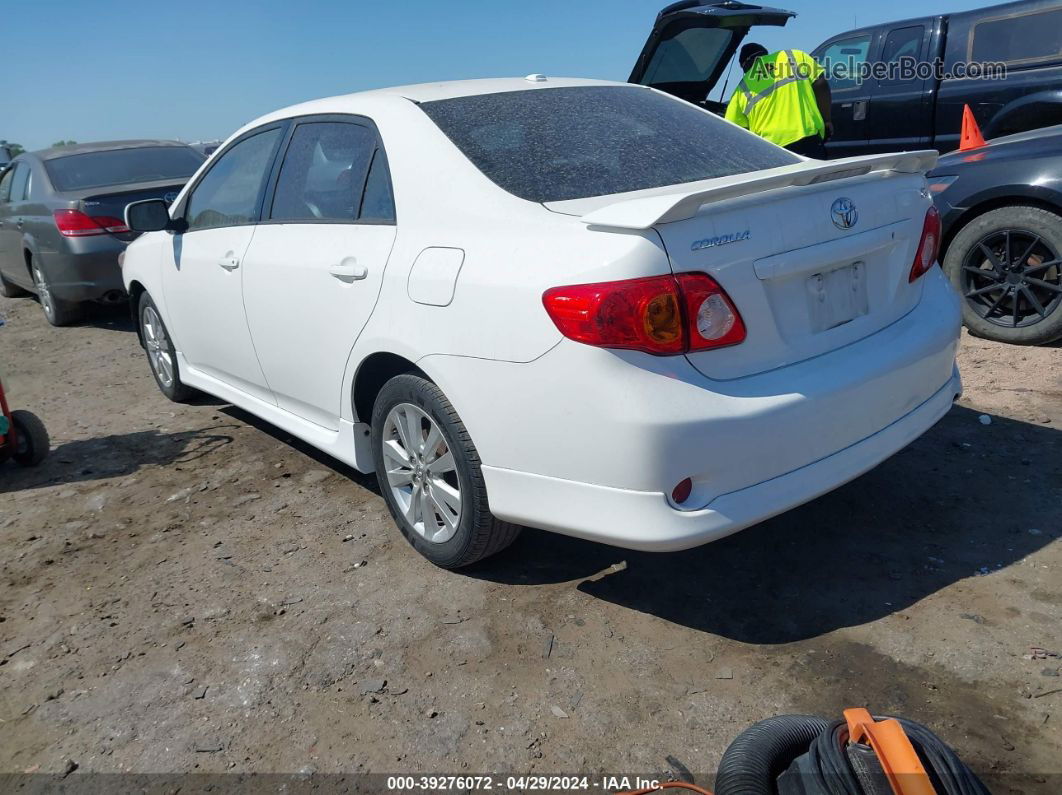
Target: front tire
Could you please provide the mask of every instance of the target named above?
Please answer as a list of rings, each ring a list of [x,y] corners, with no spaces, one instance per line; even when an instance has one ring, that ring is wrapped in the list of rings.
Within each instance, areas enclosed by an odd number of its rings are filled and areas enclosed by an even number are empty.
[[[30,259],[31,276],[37,293],[38,301],[49,323],[57,327],[68,326],[79,320],[82,314],[80,305],[57,298],[52,292],[48,274],[42,263],[37,259]]]
[[[396,523],[410,544],[433,564],[448,569],[462,568],[499,552],[516,540],[521,527],[498,520],[491,513],[477,451],[464,425],[449,400],[436,385],[418,375],[403,374],[386,382],[373,407],[371,441],[381,493]]]
[[[180,403],[186,402],[197,393],[181,381],[176,352],[167,329],[156,306],[148,294],[144,292],[139,299],[138,319],[142,343],[147,355],[152,374],[161,392],[172,401]]]
[[[23,410],[16,410],[11,413],[11,420],[15,430],[16,438],[15,450],[13,458],[19,465],[26,467],[35,466],[41,463],[49,453],[50,447],[50,439],[43,422],[31,412]]]
[[[990,211],[969,222],[952,240],[943,263],[944,272],[963,298],[963,321],[973,335],[1005,343],[1027,345],[1046,344],[1062,337],[1062,217],[1052,212],[1033,206],[1011,206]]]

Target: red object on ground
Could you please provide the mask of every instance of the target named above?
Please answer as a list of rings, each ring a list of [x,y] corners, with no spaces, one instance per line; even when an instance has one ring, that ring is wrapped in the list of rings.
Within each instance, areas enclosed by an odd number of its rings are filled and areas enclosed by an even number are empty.
[[[959,151],[968,151],[985,146],[986,142],[977,123],[973,113],[969,105],[964,105],[962,129]]]

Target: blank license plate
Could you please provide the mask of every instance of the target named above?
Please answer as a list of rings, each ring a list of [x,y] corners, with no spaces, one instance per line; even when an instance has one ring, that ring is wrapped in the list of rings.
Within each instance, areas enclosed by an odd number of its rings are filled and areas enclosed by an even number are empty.
[[[849,265],[813,275],[806,280],[807,287],[811,327],[815,334],[847,323],[868,313],[868,299],[866,281],[866,265],[861,261]]]

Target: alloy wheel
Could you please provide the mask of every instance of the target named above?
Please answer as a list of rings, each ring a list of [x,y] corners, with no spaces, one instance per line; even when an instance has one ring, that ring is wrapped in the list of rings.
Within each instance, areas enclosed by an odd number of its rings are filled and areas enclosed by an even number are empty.
[[[55,303],[42,269],[39,264],[34,263],[32,270],[32,277],[37,290],[39,302],[43,310],[50,320],[55,318]]]
[[[1038,234],[1017,229],[995,231],[983,239],[967,255],[962,266],[962,293],[969,304],[978,315],[992,324],[1008,328],[1022,328],[1037,324],[1057,310],[1062,303],[1062,262],[1057,251]]]
[[[158,314],[153,306],[146,306],[142,313],[142,328],[145,347],[154,373],[162,385],[167,388],[171,387],[174,382],[174,363],[170,351],[169,341],[164,327]]]
[[[429,542],[441,544],[454,538],[462,516],[462,495],[454,457],[438,424],[420,408],[409,403],[394,405],[385,420],[381,442],[389,490],[399,511],[416,533]]]

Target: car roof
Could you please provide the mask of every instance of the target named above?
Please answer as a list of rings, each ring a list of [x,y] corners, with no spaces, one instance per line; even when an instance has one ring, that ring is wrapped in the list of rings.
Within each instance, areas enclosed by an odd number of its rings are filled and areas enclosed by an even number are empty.
[[[149,139],[135,139],[131,140],[122,140],[81,143],[38,150],[31,153],[42,160],[48,160],[64,156],[94,152],[149,147],[184,147],[188,145],[178,141]]]
[[[545,77],[541,75],[530,75],[522,78],[490,78],[415,84],[369,90],[319,99],[283,108],[264,116],[247,126],[252,127],[270,120],[280,119],[298,115],[366,112],[374,106],[383,108],[397,99],[420,103],[453,98],[517,91],[544,90],[552,88],[590,86],[630,86],[626,83],[590,79]]]

